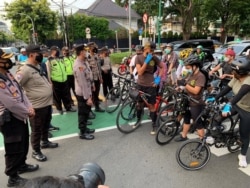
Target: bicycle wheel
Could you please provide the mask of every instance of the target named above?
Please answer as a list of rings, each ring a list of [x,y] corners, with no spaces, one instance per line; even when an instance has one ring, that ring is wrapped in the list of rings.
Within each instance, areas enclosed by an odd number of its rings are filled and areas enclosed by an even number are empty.
[[[141,117],[139,120],[137,117],[136,101],[130,101],[126,103],[125,103],[119,111],[116,118],[116,124],[119,131],[123,133],[130,133],[137,129],[141,124]]]
[[[117,70],[118,74],[122,76],[126,74],[127,70],[127,66],[123,66],[125,67],[119,67]]]
[[[194,170],[198,170],[204,167],[208,162],[211,156],[211,152],[209,146],[205,144],[203,145],[202,141],[198,139],[194,139],[192,140],[188,140],[181,144],[176,153],[176,158],[179,165],[184,169],[193,171]]]
[[[159,145],[163,145],[167,144],[175,137],[177,133],[179,128],[179,124],[175,120],[169,119],[171,120],[167,120],[161,124],[162,125],[158,128],[155,139],[156,139],[156,141]]]
[[[121,102],[121,97],[122,97],[121,93],[121,89],[119,87],[115,87],[111,89],[108,93],[106,97],[106,99],[104,103],[106,112],[111,113],[117,110]]]
[[[157,116],[156,124],[159,128],[160,127],[162,123],[166,121],[171,117],[175,116],[177,112],[175,111],[175,107],[174,103],[169,103],[169,104],[163,107],[159,112]]]

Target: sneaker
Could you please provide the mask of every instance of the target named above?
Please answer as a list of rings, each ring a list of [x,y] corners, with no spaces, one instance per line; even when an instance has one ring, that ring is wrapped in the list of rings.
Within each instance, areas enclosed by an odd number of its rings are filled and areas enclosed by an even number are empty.
[[[181,133],[177,138],[175,138],[176,143],[177,142],[185,141],[189,138],[186,137],[185,138],[183,137],[182,137]]]
[[[51,125],[50,124],[49,131],[59,131],[60,129],[61,128]]]
[[[47,158],[44,154],[43,155],[41,151],[37,151],[36,153],[35,150],[32,154],[32,157],[38,161],[42,162],[47,160]]]
[[[151,131],[150,133],[151,135],[155,135],[157,132],[157,128],[158,127],[154,126]]]
[[[239,162],[239,166],[243,168],[246,168],[248,164],[247,165],[246,156],[245,155],[239,154],[238,156]]]

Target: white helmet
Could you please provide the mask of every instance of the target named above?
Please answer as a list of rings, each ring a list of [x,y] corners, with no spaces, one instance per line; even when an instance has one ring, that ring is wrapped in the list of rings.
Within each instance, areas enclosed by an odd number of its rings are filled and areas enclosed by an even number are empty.
[[[21,48],[20,52],[25,52],[27,50],[25,48]]]

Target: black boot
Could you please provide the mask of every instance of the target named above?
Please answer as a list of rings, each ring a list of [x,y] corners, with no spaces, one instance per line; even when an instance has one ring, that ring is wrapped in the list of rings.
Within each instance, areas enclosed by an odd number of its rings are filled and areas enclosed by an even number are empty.
[[[105,110],[99,107],[101,106],[97,105],[96,104],[95,111],[96,112],[105,112]]]
[[[13,187],[22,186],[27,182],[27,179],[23,178],[18,175],[13,175],[15,176],[11,176],[9,177],[7,186],[9,187]]]
[[[92,110],[89,112],[89,115],[88,119],[95,119],[96,115]]]

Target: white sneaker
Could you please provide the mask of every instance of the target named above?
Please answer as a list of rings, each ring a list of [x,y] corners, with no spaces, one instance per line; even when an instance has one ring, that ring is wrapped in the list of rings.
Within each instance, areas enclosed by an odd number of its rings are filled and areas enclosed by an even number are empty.
[[[246,168],[248,164],[247,163],[246,158],[247,157],[241,154],[238,155],[239,162],[239,166],[243,168]]]

